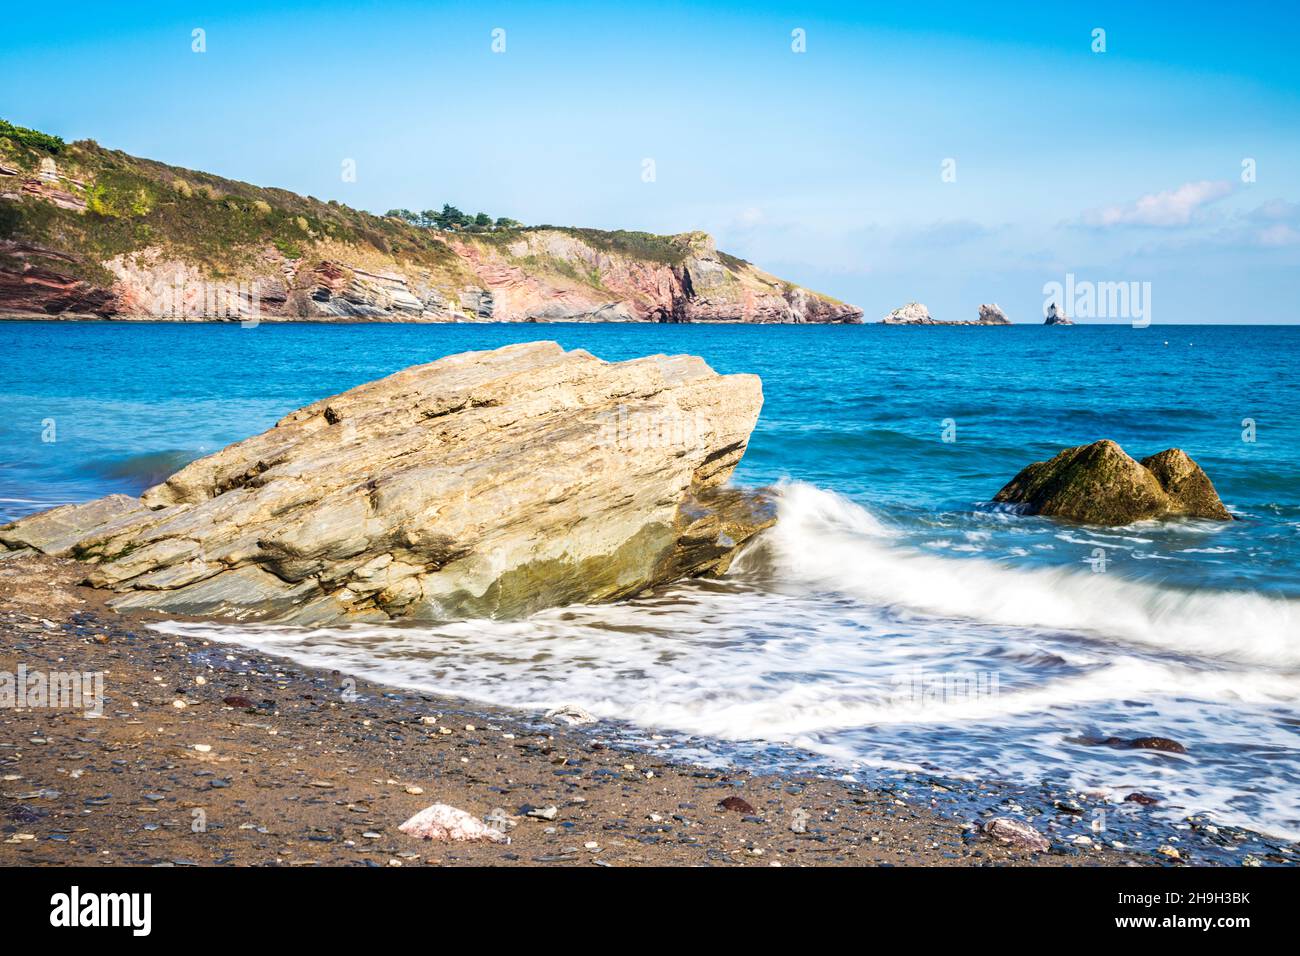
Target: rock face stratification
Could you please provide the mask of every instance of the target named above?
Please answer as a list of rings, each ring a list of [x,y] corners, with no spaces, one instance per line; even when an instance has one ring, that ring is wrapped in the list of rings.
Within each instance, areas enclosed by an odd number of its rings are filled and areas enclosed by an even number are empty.
[[[0,135],[0,313],[44,317],[210,321],[539,322],[562,321],[616,322],[858,323],[862,310],[778,277],[721,250],[701,231],[668,236],[556,226],[462,225],[441,229],[418,227],[402,215],[382,216],[278,189],[267,189],[106,149],[88,140],[66,144],[27,129],[26,138]]]
[[[1027,512],[1092,524],[1118,526],[1145,519],[1182,516],[1226,520],[1232,519],[1205,472],[1181,449],[1169,449],[1137,462],[1113,441],[1105,440],[1067,449],[1047,461],[1030,464],[996,494],[994,501],[1027,505]]]
[[[177,613],[307,623],[518,615],[547,606],[618,599],[678,578],[724,572],[738,548],[774,519],[763,498],[723,486],[742,455],[762,404],[761,383],[754,375],[718,375],[696,356],[657,356],[613,364],[549,341],[453,356],[402,371],[292,412],[267,431],[192,463],[136,499],[121,495],[55,509],[0,528],[0,544],[91,562],[87,583],[118,592],[112,605]]]

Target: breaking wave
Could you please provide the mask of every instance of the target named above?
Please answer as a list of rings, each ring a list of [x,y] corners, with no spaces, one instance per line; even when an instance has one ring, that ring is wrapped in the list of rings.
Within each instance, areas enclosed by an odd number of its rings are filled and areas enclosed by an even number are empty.
[[[1300,834],[1300,812],[1287,779],[1300,768],[1292,717],[1300,691],[1296,601],[1237,592],[1187,591],[1074,568],[1018,567],[981,557],[944,557],[908,545],[904,531],[842,495],[792,482],[778,490],[779,521],[718,581],[687,582],[624,603],[553,608],[523,619],[313,628],[169,623],[158,627],[176,636],[242,643],[310,665],[405,688],[538,712],[567,703],[643,728],[738,743],[797,747],[846,768],[939,764],[952,773],[1036,780],[1050,777],[1088,789],[1150,789],[1181,806],[1278,833]],[[1075,743],[1075,737],[1170,735],[1187,745],[1188,755],[1119,752]],[[1270,773],[1259,773],[1259,753],[1269,753]]]
[[[833,492],[795,481],[781,489],[777,526],[736,563],[738,573],[776,573],[782,581],[841,593],[871,603],[998,625],[1078,632],[1113,641],[1241,662],[1287,666],[1300,665],[1300,601],[1248,592],[1183,590],[1124,579],[1116,575],[1069,568],[1016,567],[981,558],[947,558],[896,545],[892,529],[863,506]]]

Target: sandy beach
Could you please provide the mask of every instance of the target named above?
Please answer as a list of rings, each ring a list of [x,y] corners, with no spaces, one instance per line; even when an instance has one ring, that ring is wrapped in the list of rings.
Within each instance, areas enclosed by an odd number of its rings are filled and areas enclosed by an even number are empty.
[[[539,718],[348,680],[337,672],[313,671],[237,646],[181,642],[148,629],[153,614],[121,615],[102,606],[101,593],[75,585],[80,568],[72,561],[20,558],[0,563],[0,670],[104,672],[103,716],[47,708],[0,710],[0,864],[265,866],[598,865],[1135,865],[1169,860],[1058,843],[1042,854],[1001,845],[966,822],[933,811],[929,792],[887,793],[828,779],[754,776],[676,763],[669,755],[602,743],[600,727],[561,728]],[[404,835],[396,827],[435,801],[481,816],[503,808],[510,843],[437,844]],[[801,810],[808,816],[802,833],[791,829]]]

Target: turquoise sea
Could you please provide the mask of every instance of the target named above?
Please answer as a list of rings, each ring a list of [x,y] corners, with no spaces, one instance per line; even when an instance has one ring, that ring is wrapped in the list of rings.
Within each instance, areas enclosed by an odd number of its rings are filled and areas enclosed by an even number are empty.
[[[1300,327],[1157,326],[979,327],[573,325],[218,325],[2,322],[0,340],[0,520],[115,491],[138,492],[189,460],[259,431],[302,404],[440,355],[545,337],[614,361],[659,352],[701,354],[717,371],[761,374],[766,404],[736,481],[780,487],[780,523],[722,582],[689,583],[619,606],[559,609],[522,621],[478,621],[405,628],[197,630],[404,686],[530,709],[569,703],[680,745],[680,753],[807,763],[862,778],[894,769],[1023,782],[1122,796],[1137,790],[1160,799],[1150,812],[1175,821],[1192,812],[1295,840],[1300,829]],[[1024,464],[1105,436],[1138,458],[1177,445],[1200,462],[1239,521],[1144,523],[1118,529],[1087,528],[1019,515],[988,501]],[[1097,746],[1090,740],[1152,735],[1174,738],[1188,749],[1183,755]]]

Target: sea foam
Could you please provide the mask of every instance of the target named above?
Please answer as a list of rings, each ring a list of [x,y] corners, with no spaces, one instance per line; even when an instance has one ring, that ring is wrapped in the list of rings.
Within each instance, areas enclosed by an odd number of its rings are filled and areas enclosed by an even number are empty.
[[[947,558],[896,545],[891,527],[863,506],[836,493],[793,481],[780,489],[778,525],[738,562],[739,572],[769,560],[783,578],[809,587],[834,590],[873,604],[896,605],[929,614],[1010,626],[1081,632],[1104,639],[1229,660],[1289,667],[1300,665],[1300,601],[1248,592],[1183,590],[1125,579],[1114,573],[1096,573],[1077,567],[1016,567],[981,558]]]

